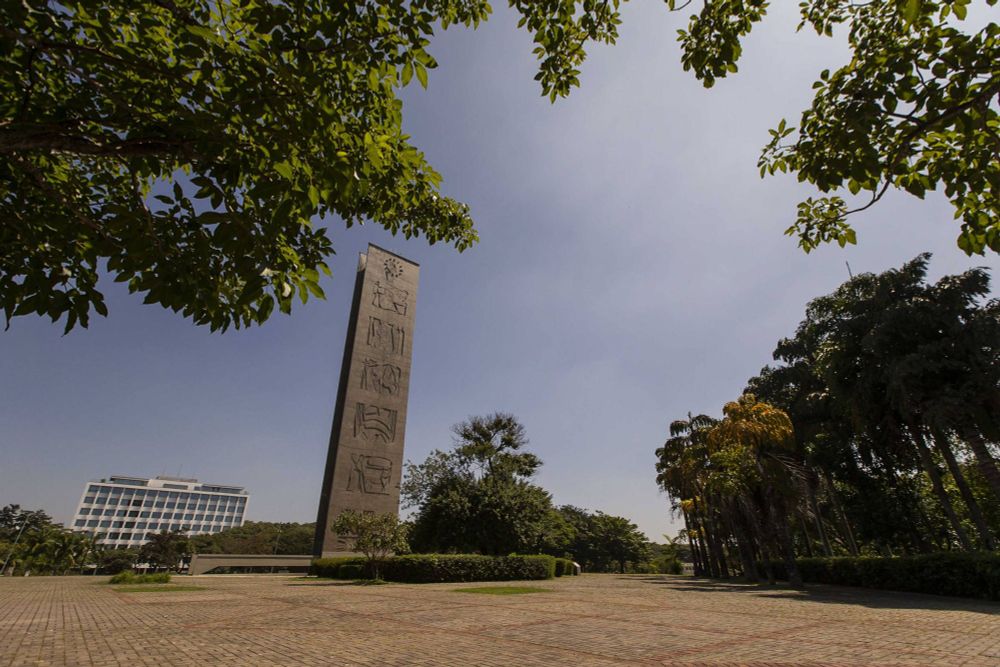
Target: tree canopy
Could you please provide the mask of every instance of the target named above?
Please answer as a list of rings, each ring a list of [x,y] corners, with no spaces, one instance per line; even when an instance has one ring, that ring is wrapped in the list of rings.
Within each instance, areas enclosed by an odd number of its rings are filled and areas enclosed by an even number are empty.
[[[399,89],[415,79],[423,86],[436,62],[427,49],[436,28],[477,25],[492,12],[487,0],[428,0],[340,3],[323,0],[259,1],[170,0],[160,1],[28,0],[1,4],[6,21],[0,31],[0,301],[6,317],[35,314],[64,319],[66,330],[88,323],[91,312],[108,313],[98,281],[103,271],[153,302],[218,331],[263,322],[275,311],[290,312],[294,297],[324,296],[318,280],[334,247],[318,221],[337,217],[349,227],[369,221],[406,236],[450,243],[461,251],[478,240],[467,206],[440,193],[441,178],[403,131]],[[610,8],[591,9],[576,18],[558,3],[510,0],[541,45],[539,79],[545,91],[563,95],[574,82],[583,40],[612,40],[614,25]]]
[[[264,554],[295,555],[311,553],[315,531],[315,523],[268,522],[248,521],[242,525],[218,532],[192,536],[190,540],[193,552],[208,554],[214,553],[233,554]]]
[[[73,532],[53,523],[49,515],[43,510],[25,510],[15,504],[0,508],[0,577],[9,570],[16,574],[64,575],[72,571],[81,571],[86,567],[93,564],[100,555],[101,549],[93,536]]]
[[[512,552],[531,553],[538,551],[538,544],[543,536],[552,532],[549,518],[552,511],[551,496],[543,489],[529,481],[541,464],[540,458],[523,450],[528,442],[523,426],[511,414],[496,413],[486,416],[475,416],[453,427],[455,441],[451,452],[436,450],[420,465],[408,463],[402,493],[404,506],[417,507],[409,542],[414,550],[505,555]]]
[[[698,572],[722,576],[738,571],[755,580],[757,562],[782,558],[793,577],[795,556],[827,555],[887,555],[949,550],[997,549],[1000,531],[1000,469],[1000,302],[990,298],[989,273],[981,268],[927,283],[928,255],[921,255],[896,270],[855,276],[832,293],[813,300],[793,336],[779,341],[774,352],[776,363],[749,380],[745,396],[724,408],[721,421],[702,415],[671,423],[669,439],[657,451],[657,479],[685,519]]]
[[[295,298],[323,297],[320,280],[334,247],[322,222],[375,223],[395,233],[466,248],[477,241],[469,209],[440,192],[441,178],[402,130],[401,88],[415,79],[423,86],[436,63],[429,50],[435,29],[477,25],[492,12],[487,0],[428,0],[333,3],[322,0],[104,2],[92,0],[10,2],[1,4],[6,21],[0,29],[0,300],[6,319],[33,314],[64,320],[67,331],[108,310],[98,280],[104,273],[145,298],[219,331],[264,322],[276,309],[289,313]],[[994,5],[997,0],[889,0],[859,4],[848,0],[811,0],[801,3],[803,23],[825,36],[845,28],[854,54],[850,64],[819,76],[813,103],[795,129],[782,120],[760,158],[761,172],[791,171],[825,195],[800,203],[797,222],[788,230],[807,251],[824,242],[854,243],[856,236],[845,217],[878,201],[890,186],[919,195],[942,187],[962,222],[958,244],[967,252],[1000,251],[1000,175],[997,97],[1000,92],[1000,28],[992,22],[977,31],[962,31],[970,5]],[[554,100],[576,87],[588,44],[616,41],[622,0],[507,0],[534,38],[541,92]],[[737,70],[742,41],[766,16],[767,0],[704,0],[680,36],[683,65],[708,86]],[[850,209],[837,190],[871,194],[868,203]],[[687,9],[694,1],[666,0],[670,10]]]

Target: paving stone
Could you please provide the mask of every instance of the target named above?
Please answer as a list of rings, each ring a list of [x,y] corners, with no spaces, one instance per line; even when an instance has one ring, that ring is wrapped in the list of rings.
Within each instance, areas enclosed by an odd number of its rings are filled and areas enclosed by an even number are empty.
[[[176,583],[200,585],[205,590],[173,593],[117,593],[99,577],[37,577],[0,579],[0,667],[57,666],[291,665],[396,666],[402,667],[560,665],[604,667],[613,665],[751,667],[856,667],[864,665],[1000,667],[1000,605],[970,600],[817,586],[801,590],[716,583],[680,577],[593,575],[525,583],[551,591],[519,596],[480,596],[454,593],[457,588],[485,584],[459,584],[363,586],[282,576],[175,577]]]

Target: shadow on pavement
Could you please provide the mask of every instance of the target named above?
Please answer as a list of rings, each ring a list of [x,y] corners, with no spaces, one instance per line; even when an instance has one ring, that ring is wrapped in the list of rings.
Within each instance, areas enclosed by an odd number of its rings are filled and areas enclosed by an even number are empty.
[[[785,585],[752,584],[735,581],[720,581],[702,578],[674,576],[648,576],[639,579],[652,585],[657,585],[681,592],[699,592],[740,594],[772,599],[782,599],[831,604],[855,605],[883,609],[917,609],[959,611],[996,615],[1000,614],[1000,603],[982,600],[931,595],[927,594],[814,584],[798,589]]]

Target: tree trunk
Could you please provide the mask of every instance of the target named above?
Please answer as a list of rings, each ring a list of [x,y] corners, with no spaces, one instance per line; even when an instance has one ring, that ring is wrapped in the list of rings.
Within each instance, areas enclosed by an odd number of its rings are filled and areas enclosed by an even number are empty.
[[[841,522],[849,550],[852,556],[859,556],[859,551],[858,546],[851,526],[845,511],[843,509],[831,475],[828,471],[824,471],[828,494],[834,507],[834,510]]]
[[[713,576],[724,578],[728,578],[729,574],[721,544],[717,524],[710,515],[705,522],[711,527],[707,537],[709,544],[709,549],[714,563],[713,572]]]
[[[745,528],[740,520],[738,509],[729,502],[726,514],[731,531],[735,537],[743,571],[742,578],[749,583],[759,583],[759,577],[753,555],[753,544]]]
[[[939,502],[959,540],[965,550],[972,551],[973,546],[966,532],[962,527],[959,519],[948,497],[943,485],[940,473],[934,462],[930,451],[924,442],[922,434],[916,428],[910,427],[910,436],[918,451],[922,465],[930,478],[934,491],[938,498]]]
[[[689,550],[692,560],[694,571],[696,576],[700,574],[701,566],[700,568],[699,556],[693,535],[694,534],[687,510],[683,506],[683,500],[681,506],[681,507],[685,525],[685,534],[688,540]]]
[[[703,554],[705,562],[707,566],[707,575],[711,577],[719,577],[717,562],[714,557],[712,534],[712,529],[709,523],[707,513],[697,499],[694,499],[694,508],[699,518],[699,522],[701,529],[701,533],[700,537],[703,544]]]
[[[812,539],[808,529],[808,521],[805,516],[805,513],[800,509],[797,518],[804,540],[804,546],[807,557],[812,558],[813,556]]]
[[[975,428],[969,428],[962,431],[963,439],[968,443],[974,454],[979,468],[993,492],[996,501],[1000,503],[1000,471],[988,448],[985,440]]]
[[[824,526],[821,512],[815,489],[812,483],[814,479],[818,482],[818,478],[810,476],[811,477],[806,483],[809,496],[809,501],[816,525],[824,551],[825,556],[830,557],[834,554]]]
[[[950,472],[969,511],[970,515],[977,527],[983,547],[988,550],[993,550],[995,546],[993,537],[979,505],[974,496],[945,436],[941,431],[934,429],[933,434],[935,444],[945,460]]]
[[[776,501],[771,504],[771,518],[773,527],[780,546],[790,585],[794,587],[801,587],[803,583],[802,577],[796,563],[796,557],[789,524],[788,515],[782,503]]]

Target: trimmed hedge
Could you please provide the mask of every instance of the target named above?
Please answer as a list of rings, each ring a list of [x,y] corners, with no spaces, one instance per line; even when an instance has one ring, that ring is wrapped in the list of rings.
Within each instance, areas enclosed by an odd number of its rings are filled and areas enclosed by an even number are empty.
[[[939,553],[888,558],[866,557],[803,558],[796,561],[805,582],[829,584],[994,600],[1000,600],[1000,554],[986,552],[964,553],[943,552]],[[787,573],[782,562],[771,562],[778,579],[787,579]]]
[[[380,564],[380,575],[384,580],[409,583],[429,583],[552,579],[556,574],[556,559],[550,556],[540,555],[525,556],[517,555],[502,557],[475,555],[425,554],[413,554],[388,558]],[[368,574],[365,558],[347,558],[314,559],[310,572],[316,576],[340,579],[356,579]]]
[[[170,574],[165,572],[161,573],[147,574],[137,574],[130,570],[125,570],[111,577],[109,584],[139,584],[162,583],[169,583],[171,578]]]

